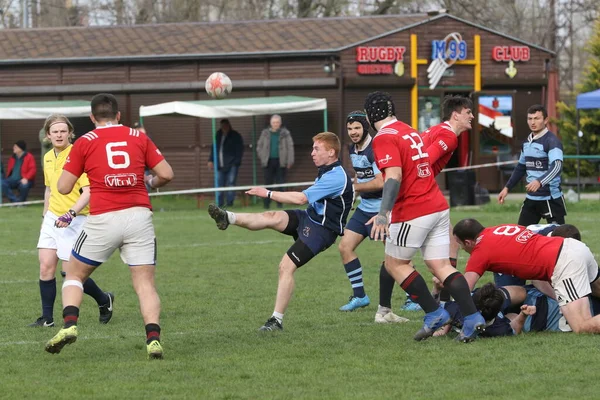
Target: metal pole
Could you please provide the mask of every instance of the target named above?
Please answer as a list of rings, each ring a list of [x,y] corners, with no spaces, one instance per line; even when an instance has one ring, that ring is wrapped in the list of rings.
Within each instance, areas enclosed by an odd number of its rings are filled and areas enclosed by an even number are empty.
[[[324,131],[328,131],[328,121],[327,108],[323,110],[324,127]]]
[[[1,142],[1,130],[0,132],[0,169],[2,169],[2,162],[1,151],[2,147]],[[3,195],[2,190],[2,186],[0,183],[0,205],[1,205],[3,201],[2,198]],[[3,176],[1,176],[1,180],[5,179],[5,177]],[[6,171],[3,172],[6,173]]]
[[[212,117],[212,136],[213,158],[213,163],[214,169],[213,167],[214,175],[214,187],[218,189],[218,158],[216,140],[216,119]],[[216,201],[216,192],[215,194],[215,203]]]
[[[580,113],[578,108],[576,111],[576,139],[577,157],[578,155],[577,162],[577,189],[578,201],[580,201],[580,157],[579,159],[580,151],[580,140],[579,136],[580,126]]]
[[[253,121],[252,140],[252,147],[253,169],[253,185],[256,186],[257,184],[257,175],[256,154],[256,116],[252,117]],[[256,196],[252,196],[253,205],[257,203],[257,199]]]

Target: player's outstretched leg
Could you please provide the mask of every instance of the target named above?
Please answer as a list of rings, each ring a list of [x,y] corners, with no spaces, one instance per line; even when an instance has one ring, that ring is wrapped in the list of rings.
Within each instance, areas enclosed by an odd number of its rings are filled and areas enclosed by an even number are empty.
[[[227,229],[230,223],[228,219],[227,213],[228,212],[214,204],[209,204],[208,212],[211,217],[216,222],[218,229],[223,230]]]

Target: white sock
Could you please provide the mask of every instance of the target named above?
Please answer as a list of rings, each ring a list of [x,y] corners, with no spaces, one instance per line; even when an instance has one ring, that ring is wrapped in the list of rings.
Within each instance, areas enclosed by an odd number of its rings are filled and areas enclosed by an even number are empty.
[[[235,225],[236,220],[236,216],[235,213],[228,211],[226,211],[227,215],[228,222],[232,225]]]
[[[281,324],[283,319],[284,315],[285,314],[274,311],[272,315],[272,317],[276,318],[279,323]]]
[[[384,307],[380,305],[379,304],[377,313],[383,314],[384,315],[389,313],[390,311],[391,313],[391,309],[387,307]]]

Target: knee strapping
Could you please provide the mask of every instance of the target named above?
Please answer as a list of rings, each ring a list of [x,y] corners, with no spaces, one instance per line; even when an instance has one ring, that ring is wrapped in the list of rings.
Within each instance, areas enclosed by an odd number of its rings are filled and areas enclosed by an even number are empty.
[[[64,289],[69,286],[75,286],[79,288],[83,291],[83,285],[80,281],[74,280],[65,280],[62,286],[62,289]]]

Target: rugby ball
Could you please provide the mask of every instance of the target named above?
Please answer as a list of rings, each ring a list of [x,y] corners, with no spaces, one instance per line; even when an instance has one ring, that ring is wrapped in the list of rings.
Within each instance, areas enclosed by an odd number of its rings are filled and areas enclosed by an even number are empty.
[[[230,94],[232,90],[232,83],[229,77],[225,74],[221,72],[213,72],[207,79],[205,83],[205,89],[208,95],[216,99],[220,99],[224,98]]]

